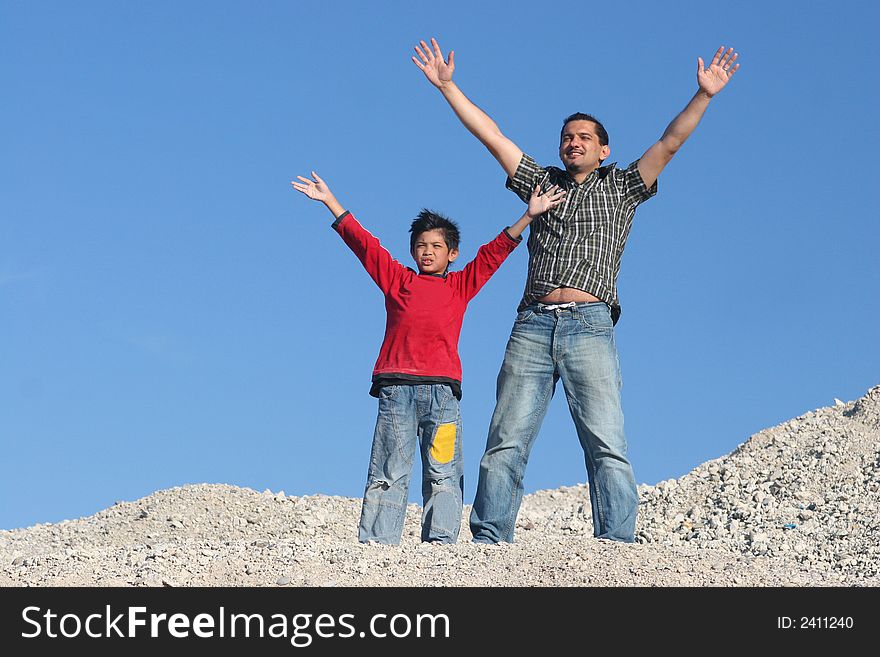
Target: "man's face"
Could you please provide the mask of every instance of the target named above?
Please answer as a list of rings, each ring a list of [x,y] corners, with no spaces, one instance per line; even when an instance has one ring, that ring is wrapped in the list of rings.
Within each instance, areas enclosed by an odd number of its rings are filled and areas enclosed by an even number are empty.
[[[455,260],[458,254],[458,249],[450,250],[447,245],[444,234],[442,230],[435,229],[424,232],[417,236],[413,249],[412,254],[421,274],[441,274],[445,272],[449,263]]]
[[[602,145],[596,132],[596,123],[586,120],[574,120],[567,123],[563,129],[559,150],[560,157],[567,171],[571,173],[580,173],[589,172],[599,167],[601,161],[608,157],[611,149],[606,145]]]

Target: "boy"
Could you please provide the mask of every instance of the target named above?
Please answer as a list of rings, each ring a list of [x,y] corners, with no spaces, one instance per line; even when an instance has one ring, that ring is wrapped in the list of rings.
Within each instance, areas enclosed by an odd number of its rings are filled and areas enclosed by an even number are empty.
[[[463,470],[459,401],[461,397],[461,367],[458,351],[458,341],[466,306],[521,240],[521,234],[534,218],[561,203],[565,194],[556,187],[543,192],[536,186],[524,215],[492,241],[480,247],[477,256],[459,272],[448,272],[449,265],[458,257],[459,230],[454,222],[424,209],[410,227],[411,253],[419,272],[401,265],[336,199],[325,182],[313,171],[311,180],[298,175],[292,186],[312,199],[322,201],[336,219],[332,225],[383,292],[387,314],[385,335],[373,373],[371,395],[379,398],[379,408],[359,526],[359,541],[398,545],[402,532],[416,437],[421,447],[423,483],[422,542],[453,543],[458,539],[462,512]]]

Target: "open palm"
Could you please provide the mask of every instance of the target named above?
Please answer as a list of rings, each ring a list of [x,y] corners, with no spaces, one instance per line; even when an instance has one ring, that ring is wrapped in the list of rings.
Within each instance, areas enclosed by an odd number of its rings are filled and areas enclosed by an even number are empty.
[[[415,46],[415,50],[419,57],[412,56],[413,62],[420,68],[431,83],[438,87],[444,82],[451,81],[454,69],[454,51],[450,51],[449,55],[448,62],[444,59],[442,52],[435,38],[431,38],[432,49],[424,41],[420,41],[420,46]]]
[[[528,204],[528,215],[533,218],[538,216],[546,212],[560,203],[565,199],[566,192],[555,185],[545,192],[541,190],[541,188],[538,184],[533,191]]]
[[[731,47],[725,52],[722,45],[715,54],[709,66],[705,68],[702,58],[698,58],[698,67],[697,76],[699,88],[710,96],[717,94],[728,82],[739,67],[739,63],[733,64],[738,57]]]
[[[313,180],[300,176],[296,176],[301,182],[293,182],[291,183],[294,188],[314,200],[323,201],[328,201],[332,196],[329,188],[325,181],[318,176],[313,170],[312,172]]]

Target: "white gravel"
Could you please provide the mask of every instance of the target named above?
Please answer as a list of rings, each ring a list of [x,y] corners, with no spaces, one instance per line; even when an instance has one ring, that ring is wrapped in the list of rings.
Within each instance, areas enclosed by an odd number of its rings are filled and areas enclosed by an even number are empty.
[[[822,408],[756,434],[727,455],[701,465],[679,479],[641,486],[636,544],[626,545],[593,538],[587,485],[538,492],[524,497],[514,543],[491,546],[470,544],[466,506],[461,541],[455,546],[438,546],[419,543],[419,506],[410,505],[401,546],[360,545],[355,538],[360,499],[319,495],[294,497],[219,484],[190,485],[161,491],[132,502],[121,502],[90,517],[0,532],[0,586],[732,586],[880,586],[880,389],[877,385],[856,401]]]

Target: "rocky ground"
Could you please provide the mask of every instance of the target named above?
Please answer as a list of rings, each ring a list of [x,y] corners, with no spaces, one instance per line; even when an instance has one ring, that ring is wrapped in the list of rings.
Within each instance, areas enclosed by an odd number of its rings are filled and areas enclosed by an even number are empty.
[[[641,487],[637,543],[628,545],[593,539],[588,489],[585,485],[542,491],[524,497],[514,544],[472,545],[465,521],[458,545],[438,546],[419,543],[419,507],[410,505],[401,546],[360,545],[355,538],[360,500],[320,495],[296,497],[218,484],[193,485],[163,490],[133,502],[121,502],[90,517],[0,532],[0,586],[720,586],[880,586],[880,389],[877,385],[856,401],[822,408],[756,434],[730,454],[705,463],[678,479]]]

